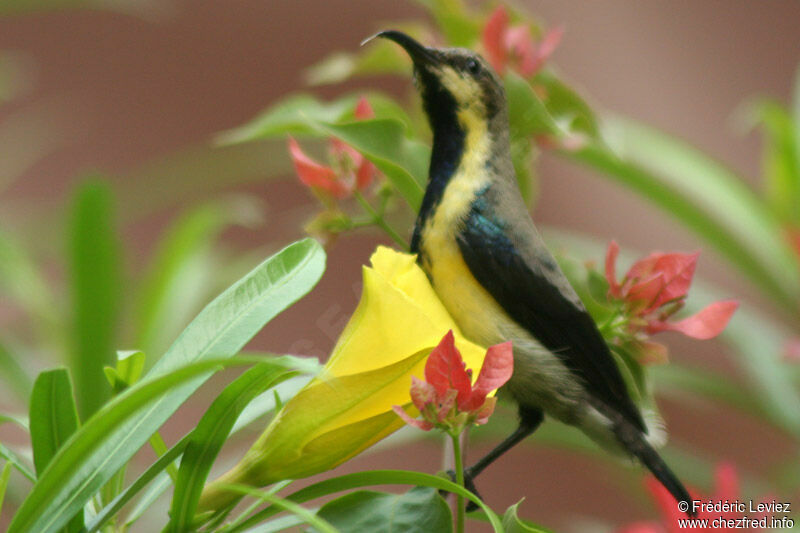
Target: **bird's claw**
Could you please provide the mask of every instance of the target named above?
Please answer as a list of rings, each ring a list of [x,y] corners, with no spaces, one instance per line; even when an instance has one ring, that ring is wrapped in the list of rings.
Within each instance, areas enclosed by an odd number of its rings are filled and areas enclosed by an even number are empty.
[[[471,473],[471,469],[469,468],[463,470],[464,480],[464,488],[476,495],[478,498],[482,499],[474,483],[474,478]],[[476,510],[479,508],[477,504],[470,499],[467,503],[466,511],[469,512]],[[447,474],[451,481],[456,482],[456,473],[452,470],[447,470]],[[448,491],[440,490],[440,494],[444,497],[449,493]]]

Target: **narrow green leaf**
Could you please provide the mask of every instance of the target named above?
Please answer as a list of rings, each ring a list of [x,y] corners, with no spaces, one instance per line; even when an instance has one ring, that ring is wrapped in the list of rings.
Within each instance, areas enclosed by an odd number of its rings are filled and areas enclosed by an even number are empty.
[[[160,354],[198,311],[214,289],[215,269],[211,252],[217,236],[228,226],[234,224],[248,224],[258,217],[257,212],[252,203],[231,199],[227,201],[218,201],[197,207],[178,218],[170,227],[157,245],[155,254],[148,265],[139,290],[139,297],[136,303],[136,347],[149,354]]]
[[[338,533],[337,529],[333,527],[324,520],[318,517],[312,512],[306,509],[289,499],[284,499],[276,496],[267,491],[263,491],[244,485],[235,485],[231,484],[221,486],[223,488],[259,499],[283,510],[286,510],[303,519],[304,522],[314,527],[319,531],[323,533]]]
[[[117,364],[116,368],[118,376],[128,386],[136,383],[139,379],[144,369],[146,357],[144,352],[136,350],[117,351]]]
[[[243,409],[257,396],[273,386],[277,381],[286,379],[294,375],[283,366],[272,364],[269,360],[250,369],[228,385],[214,401],[199,422],[190,439],[182,458],[175,486],[170,513],[171,520],[166,530],[178,532],[190,529],[196,512],[199,499],[212,465]]]
[[[103,366],[114,364],[114,346],[120,295],[119,290],[121,280],[119,250],[114,220],[113,199],[108,184],[97,178],[80,185],[74,195],[71,217],[69,224],[71,296],[73,305],[71,351],[70,367],[75,380],[78,408],[83,417],[87,418],[99,408],[110,396],[110,390],[103,371]]]
[[[80,425],[70,377],[67,369],[61,368],[42,372],[36,379],[31,397],[29,418],[30,422],[30,433],[36,474],[40,477],[53,457]],[[65,533],[82,531],[84,527],[84,510],[79,508],[64,529]]]
[[[27,313],[31,319],[32,324],[39,336],[46,340],[50,340],[61,331],[58,316],[58,307],[55,302],[42,273],[27,249],[13,236],[0,230],[0,293],[6,301],[12,302]]]
[[[211,366],[205,373],[169,390],[160,398],[152,398],[144,405],[127,403],[115,411],[119,419],[105,421],[97,416],[88,421],[74,437],[70,446],[60,452],[18,510],[10,526],[10,532],[28,531],[45,532],[57,529],[123,466],[150,437],[210,375]],[[210,303],[186,329],[148,374],[148,383],[177,369],[221,355],[233,356],[271,319],[308,292],[320,278],[324,269],[325,257],[319,243],[306,239],[291,245],[264,262]],[[112,401],[116,406],[131,394],[142,390],[141,382]]]
[[[504,532],[502,524],[493,511],[479,498],[475,494],[444,478],[418,472],[394,470],[376,470],[343,475],[316,483],[289,495],[284,499],[298,503],[302,503],[334,493],[357,488],[376,485],[410,485],[431,487],[460,495],[476,503],[487,515],[495,532]],[[254,515],[226,533],[235,533],[246,529],[278,513],[280,509],[275,506],[270,506]]]
[[[13,423],[17,425],[21,428],[27,431],[29,429],[29,425],[28,421],[23,417],[19,416],[0,413],[0,426],[6,423]]]
[[[126,525],[131,524],[159,496],[168,488],[171,483],[169,477],[162,472],[182,454],[191,436],[190,432],[167,451],[114,500],[107,506],[87,525],[90,533],[96,531],[110,519],[128,502],[149,483],[153,482],[153,486],[142,497],[126,520]],[[237,419],[230,433],[235,434],[248,425],[268,413],[277,410],[271,392],[280,391],[285,397],[291,397],[303,387],[311,378],[310,376],[298,376],[276,385],[272,390],[263,393],[248,404]],[[314,369],[311,364],[306,371],[311,374],[316,373],[320,367]]]
[[[4,499],[10,476],[12,465],[10,462],[6,462],[3,467],[2,471],[0,473],[0,516],[1,516]]]
[[[0,443],[0,458],[2,458],[12,465],[22,474],[28,479],[34,483],[36,480],[36,476],[34,472],[23,459],[12,450]]]
[[[755,114],[763,129],[765,139],[762,158],[763,162],[762,170],[766,196],[774,212],[784,223],[800,226],[800,153],[796,152],[794,124],[788,112],[777,102],[770,100],[760,100],[752,106],[751,114]]]
[[[30,396],[32,389],[33,383],[28,373],[21,365],[18,358],[10,351],[5,343],[0,340],[0,375],[7,384],[9,389],[14,391],[18,398],[27,400]]]
[[[366,531],[377,533],[405,532],[410,533],[451,533],[453,529],[452,514],[447,504],[435,488],[424,487],[416,487],[403,494],[395,494],[364,490],[352,492],[327,503],[320,508],[316,515],[325,520],[342,533],[360,533]]]
[[[507,533],[550,533],[549,531],[534,525],[529,521],[520,519],[518,515],[518,508],[522,501],[520,501],[508,508],[504,514],[503,519],[503,526],[506,532]]]
[[[72,383],[68,371],[62,368],[42,372],[36,379],[31,397],[29,418],[30,422],[30,433],[36,472],[40,476],[58,450],[79,427],[79,421],[73,393]]]
[[[189,441],[190,434],[188,434],[161,456],[151,465],[128,487],[124,490],[111,502],[105,507],[86,525],[87,529],[87,533],[93,533],[101,528],[106,522],[114,517],[119,510],[135,496],[140,491],[150,483],[181,455]],[[164,476],[167,480],[169,484],[169,476]]]
[[[735,265],[785,308],[796,313],[796,302],[800,300],[800,262],[784,240],[781,227],[759,199],[730,171],[692,148],[643,126],[628,121],[614,120],[609,136],[620,156],[595,143],[564,155],[599,170],[645,196],[695,232]]]

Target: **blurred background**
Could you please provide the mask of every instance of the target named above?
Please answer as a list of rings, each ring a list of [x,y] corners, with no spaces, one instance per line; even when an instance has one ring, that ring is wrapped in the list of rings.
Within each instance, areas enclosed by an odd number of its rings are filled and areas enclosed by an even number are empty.
[[[214,135],[248,121],[275,100],[304,86],[303,69],[338,49],[355,51],[362,39],[385,27],[384,21],[427,16],[415,2],[343,0],[285,2],[266,0],[24,2],[13,0],[0,9],[0,231],[23,244],[52,296],[37,312],[45,316],[68,309],[67,224],[73,189],[87,178],[109,184],[114,197],[114,223],[119,229],[123,279],[117,280],[123,303],[112,312],[137,317],[137,296],[128,292],[131,281],[146,279],[157,268],[158,240],[192,205],[220,205],[226,222],[207,234],[213,259],[193,278],[201,290],[167,319],[179,332],[194,310],[257,260],[303,235],[303,225],[315,210],[314,198],[293,179],[276,179],[276,167],[288,178],[292,168],[282,144],[213,145]],[[550,25],[564,25],[565,35],[550,64],[598,110],[629,116],[685,139],[736,170],[751,188],[760,188],[761,144],[759,136],[742,128],[735,113],[745,101],[764,94],[788,103],[800,54],[800,2],[728,2],[723,0],[623,1],[592,2],[541,0],[518,3]],[[646,491],[634,492],[641,470],[549,446],[533,437],[483,473],[478,485],[489,504],[501,510],[525,495],[520,514],[558,531],[580,531],[583,519],[617,526],[656,515]],[[691,233],[633,193],[596,173],[545,152],[537,165],[539,196],[533,218],[541,225],[578,232],[639,250],[696,250],[704,247]],[[328,269],[320,285],[306,298],[275,320],[251,343],[254,350],[326,356],[358,300],[360,271],[377,242],[390,242],[379,233],[366,231],[340,239],[329,250]],[[773,466],[776,459],[796,451],[796,442],[766,422],[709,404],[690,407],[669,397],[658,397],[672,440],[698,455],[731,460],[743,479]],[[68,358],[56,341],[31,348],[25,341],[34,335],[11,291],[0,294],[0,333],[24,371],[31,376]],[[440,443],[430,440],[362,456],[338,469],[401,468],[435,472],[441,464]],[[672,359],[737,376],[719,343],[691,341],[666,334]],[[713,280],[728,295],[758,306],[762,297],[710,249],[703,251],[697,277]],[[364,86],[405,98],[411,90],[407,79],[377,77],[310,90],[326,99]],[[208,404],[201,399],[163,433],[168,442],[181,436]],[[0,411],[24,413],[27,408],[5,380],[0,388]],[[513,422],[509,416],[485,439],[477,439],[468,456],[478,458]],[[219,471],[233,462],[249,445],[252,432],[226,447]],[[23,482],[6,496],[0,530],[26,491]],[[6,424],[0,428],[1,442],[24,449],[25,435]],[[113,341],[115,348],[139,348],[129,326],[122,326]],[[145,340],[151,350],[163,349],[170,342],[154,326]],[[203,388],[211,399],[216,381]],[[755,485],[748,494],[755,498],[762,487]]]

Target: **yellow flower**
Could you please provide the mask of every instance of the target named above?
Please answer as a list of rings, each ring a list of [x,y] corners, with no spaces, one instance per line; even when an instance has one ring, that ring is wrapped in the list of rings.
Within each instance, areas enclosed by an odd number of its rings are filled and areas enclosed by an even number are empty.
[[[336,467],[403,426],[404,422],[393,412],[392,405],[410,405],[409,388],[412,376],[423,378],[425,360],[449,329],[454,331],[458,347],[468,368],[481,368],[486,349],[464,339],[412,255],[402,253],[380,246],[371,257],[372,268],[363,267],[363,289],[360,303],[346,326],[321,373],[289,400],[241,461],[230,471],[204,489],[199,506],[200,511],[221,508],[237,499],[236,494],[217,488],[221,483],[242,483],[261,487],[281,480],[307,477]]]

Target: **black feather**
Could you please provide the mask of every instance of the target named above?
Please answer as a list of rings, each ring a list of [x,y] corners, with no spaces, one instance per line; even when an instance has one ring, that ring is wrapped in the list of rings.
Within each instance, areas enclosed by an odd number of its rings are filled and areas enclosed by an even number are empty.
[[[559,269],[551,255],[543,249],[538,252],[535,262],[522,255],[506,232],[505,225],[500,219],[482,211],[487,204],[479,199],[473,206],[457,239],[461,253],[472,275],[492,296],[513,320],[524,328],[563,362],[566,367],[581,380],[590,395],[623,417],[642,432],[647,431],[639,411],[631,400],[620,372],[594,321],[583,306],[568,299],[552,281],[553,273]]]

